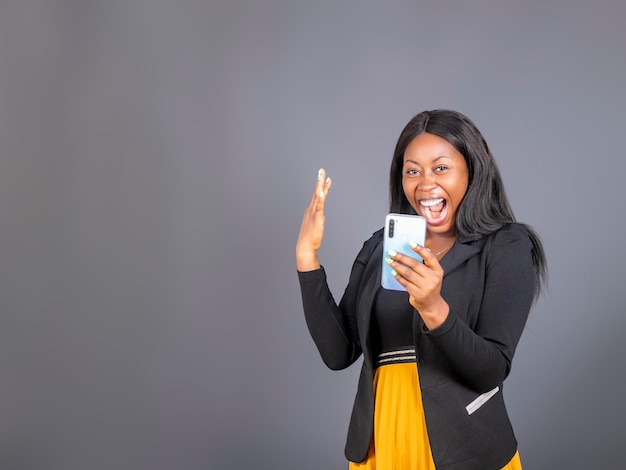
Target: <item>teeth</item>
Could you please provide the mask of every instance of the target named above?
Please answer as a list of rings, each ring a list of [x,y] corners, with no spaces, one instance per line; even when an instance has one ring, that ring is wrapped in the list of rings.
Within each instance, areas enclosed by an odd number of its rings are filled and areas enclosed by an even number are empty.
[[[428,207],[433,206],[439,204],[443,202],[443,198],[437,198],[439,199],[434,199],[420,200],[420,204],[423,206]]]

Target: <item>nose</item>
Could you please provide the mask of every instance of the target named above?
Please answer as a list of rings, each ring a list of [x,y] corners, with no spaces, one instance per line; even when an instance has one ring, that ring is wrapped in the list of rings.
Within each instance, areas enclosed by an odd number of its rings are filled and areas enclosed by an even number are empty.
[[[423,191],[427,191],[431,190],[435,188],[436,184],[434,177],[434,175],[430,172],[425,172],[420,179],[420,180],[417,185],[419,190]]]

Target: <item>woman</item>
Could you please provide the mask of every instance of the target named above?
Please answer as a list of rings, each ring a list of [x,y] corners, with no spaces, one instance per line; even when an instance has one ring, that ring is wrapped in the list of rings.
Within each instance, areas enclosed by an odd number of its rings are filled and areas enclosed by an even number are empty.
[[[344,369],[364,357],[345,449],[350,469],[438,469],[459,470],[522,469],[517,444],[503,401],[503,382],[510,372],[511,362],[532,305],[539,294],[546,276],[546,261],[540,239],[530,227],[515,222],[497,166],[481,133],[465,115],[447,109],[421,112],[406,125],[397,142],[390,170],[390,212],[422,215],[428,221],[425,246],[411,245],[423,262],[399,253],[382,253],[383,229],[365,242],[354,263],[345,292],[338,306],[329,290],[324,270],[317,257],[324,233],[324,207],[332,182],[321,169],[310,205],[305,212],[296,247],[296,257],[306,322],[324,362],[333,370]],[[383,255],[406,292],[386,290],[379,286]]]

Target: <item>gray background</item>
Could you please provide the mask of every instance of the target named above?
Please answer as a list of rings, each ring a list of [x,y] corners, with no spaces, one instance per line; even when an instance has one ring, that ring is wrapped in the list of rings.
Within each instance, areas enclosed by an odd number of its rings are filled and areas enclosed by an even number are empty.
[[[340,373],[326,370],[303,323],[293,250],[302,214],[310,198],[318,167],[325,166],[335,181],[329,197],[326,238],[320,255],[337,298],[341,295],[354,257],[364,240],[381,225],[387,206],[387,173],[395,141],[405,123],[421,109],[452,108],[468,114],[484,133],[498,161],[517,217],[535,227],[543,237],[551,271],[550,290],[533,310],[505,390],[525,469],[609,469],[624,453],[626,411],[623,358],[625,351],[623,227],[626,58],[624,54],[626,5],[623,1],[346,1],[54,0],[6,1],[0,7],[0,468],[62,470],[138,469],[347,468],[342,452],[359,366]]]

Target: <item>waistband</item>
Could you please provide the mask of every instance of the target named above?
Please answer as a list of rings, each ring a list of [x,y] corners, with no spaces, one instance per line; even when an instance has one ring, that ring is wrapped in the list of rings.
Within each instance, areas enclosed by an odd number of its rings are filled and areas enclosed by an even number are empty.
[[[415,348],[411,347],[402,347],[393,350],[385,351],[379,354],[377,359],[375,361],[375,367],[391,364],[400,363],[405,363],[416,362],[416,355]]]

